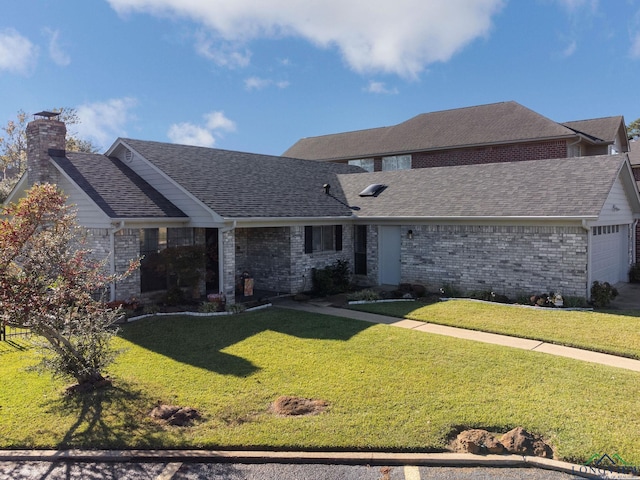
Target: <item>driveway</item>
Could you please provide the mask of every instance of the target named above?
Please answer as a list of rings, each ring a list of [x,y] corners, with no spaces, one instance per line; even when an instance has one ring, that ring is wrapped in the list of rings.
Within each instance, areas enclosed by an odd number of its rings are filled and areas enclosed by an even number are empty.
[[[640,310],[640,283],[626,283],[622,282],[615,285],[615,287],[618,291],[618,295],[612,302],[610,306],[611,308],[623,310]]]

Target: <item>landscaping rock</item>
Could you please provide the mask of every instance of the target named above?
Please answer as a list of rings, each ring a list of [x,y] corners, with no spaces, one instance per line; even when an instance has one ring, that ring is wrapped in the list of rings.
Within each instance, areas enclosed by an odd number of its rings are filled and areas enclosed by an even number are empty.
[[[195,409],[188,407],[182,407],[171,405],[166,405],[160,404],[153,409],[150,414],[153,418],[164,421],[169,425],[178,426],[187,426],[200,419],[201,417],[200,413]]]
[[[321,400],[304,398],[289,396],[280,396],[272,403],[272,410],[277,414],[287,416],[310,415],[321,413],[328,407],[328,402]]]
[[[472,429],[461,432],[456,438],[454,445],[454,450],[458,452],[477,454],[502,454],[505,448],[495,436],[495,435],[485,430],[479,429]]]

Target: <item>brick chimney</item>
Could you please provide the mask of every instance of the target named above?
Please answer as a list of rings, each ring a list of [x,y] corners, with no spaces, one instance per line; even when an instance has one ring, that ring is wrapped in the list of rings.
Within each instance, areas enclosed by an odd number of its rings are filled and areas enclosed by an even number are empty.
[[[57,172],[49,159],[50,155],[59,156],[64,156],[66,143],[66,127],[64,122],[58,120],[59,113],[43,111],[35,114],[35,119],[28,124],[26,129],[27,143],[27,179],[29,187],[37,183],[57,183]]]

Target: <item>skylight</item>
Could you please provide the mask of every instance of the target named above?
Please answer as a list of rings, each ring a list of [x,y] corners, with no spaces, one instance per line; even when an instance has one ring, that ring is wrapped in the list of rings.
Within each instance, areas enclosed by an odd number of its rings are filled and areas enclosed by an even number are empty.
[[[370,196],[377,197],[383,190],[387,188],[387,185],[381,184],[371,184],[361,192],[360,192],[359,196],[363,197]]]

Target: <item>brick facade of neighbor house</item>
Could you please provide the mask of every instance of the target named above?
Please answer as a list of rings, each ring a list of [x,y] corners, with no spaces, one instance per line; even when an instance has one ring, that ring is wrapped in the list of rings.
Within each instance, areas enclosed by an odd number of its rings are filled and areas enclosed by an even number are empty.
[[[482,291],[491,290],[514,298],[520,295],[530,295],[553,291],[566,296],[584,296],[587,282],[587,252],[588,232],[580,227],[443,225],[409,225],[401,228],[413,230],[413,239],[404,238],[402,245],[402,283],[422,283],[433,291],[447,284],[463,291]]]
[[[443,166],[470,165],[488,163],[521,161],[554,158],[563,158],[567,156],[567,141],[552,141],[548,142],[526,143],[459,149],[455,149],[436,151],[412,153],[412,168],[423,168]]]

